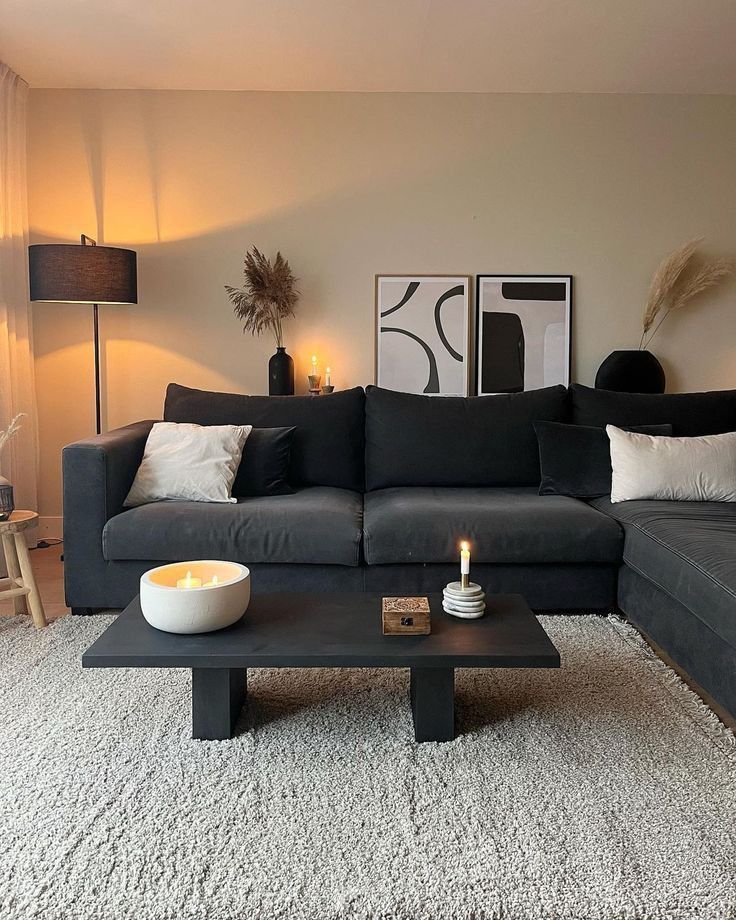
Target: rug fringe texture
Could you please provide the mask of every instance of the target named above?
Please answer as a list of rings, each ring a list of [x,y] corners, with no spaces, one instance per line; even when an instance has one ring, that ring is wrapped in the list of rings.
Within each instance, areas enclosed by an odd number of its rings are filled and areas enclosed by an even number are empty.
[[[630,645],[638,650],[646,660],[654,676],[665,685],[671,693],[673,699],[712,740],[724,744],[727,755],[736,756],[736,733],[722,722],[710,708],[687,684],[674,670],[658,657],[638,631],[616,614],[612,614],[607,617],[621,637]]]

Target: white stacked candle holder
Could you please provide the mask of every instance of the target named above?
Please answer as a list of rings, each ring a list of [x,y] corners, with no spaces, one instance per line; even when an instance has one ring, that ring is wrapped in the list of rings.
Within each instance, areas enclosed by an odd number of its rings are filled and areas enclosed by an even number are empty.
[[[470,545],[464,541],[461,545],[460,559],[461,567],[461,580],[449,583],[443,590],[443,609],[448,613],[459,618],[474,619],[483,616],[485,609],[485,594],[481,586],[470,581]]]
[[[480,585],[469,581],[466,576],[461,581],[451,582],[443,589],[443,609],[448,613],[459,618],[472,619],[478,618],[483,616],[486,608],[484,591]]]

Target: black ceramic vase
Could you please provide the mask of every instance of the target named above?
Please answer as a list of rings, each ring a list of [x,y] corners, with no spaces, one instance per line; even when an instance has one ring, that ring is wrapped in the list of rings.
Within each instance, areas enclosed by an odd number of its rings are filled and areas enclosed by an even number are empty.
[[[622,392],[659,394],[665,391],[665,373],[659,361],[651,352],[644,350],[618,350],[611,353],[603,362],[599,368],[595,380],[595,388]]]
[[[278,345],[276,353],[269,359],[269,395],[294,395],[294,366],[293,359],[286,352],[285,347]]]

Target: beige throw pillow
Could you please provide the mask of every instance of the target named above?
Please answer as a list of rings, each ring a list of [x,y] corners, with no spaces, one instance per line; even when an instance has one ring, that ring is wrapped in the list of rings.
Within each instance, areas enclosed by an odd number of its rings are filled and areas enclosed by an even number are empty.
[[[654,436],[631,432],[608,425],[606,430],[610,440],[612,472],[611,501],[615,503],[625,501],[641,499],[712,502],[736,502],[736,432],[701,437],[678,437]]]
[[[230,493],[241,460],[243,448],[253,426],[203,426],[186,423],[159,422],[153,425],[145,446],[143,459],[124,504],[131,507],[162,500],[174,500],[208,502],[236,502]]]

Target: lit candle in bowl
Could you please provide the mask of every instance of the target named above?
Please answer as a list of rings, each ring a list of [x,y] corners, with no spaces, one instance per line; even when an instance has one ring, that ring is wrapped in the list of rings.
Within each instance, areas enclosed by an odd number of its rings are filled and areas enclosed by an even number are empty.
[[[202,587],[202,579],[197,577],[192,576],[191,571],[187,571],[185,578],[178,580],[176,586],[179,589],[185,589],[183,590],[198,588]]]
[[[467,588],[469,583],[470,565],[470,550],[468,542],[464,541],[461,544],[460,557],[461,585],[463,588]]]
[[[156,567],[144,573],[140,580],[140,604],[143,617],[152,627],[167,632],[182,634],[204,633],[230,626],[242,617],[248,607],[250,598],[250,570],[239,563],[217,560],[191,560]]]

